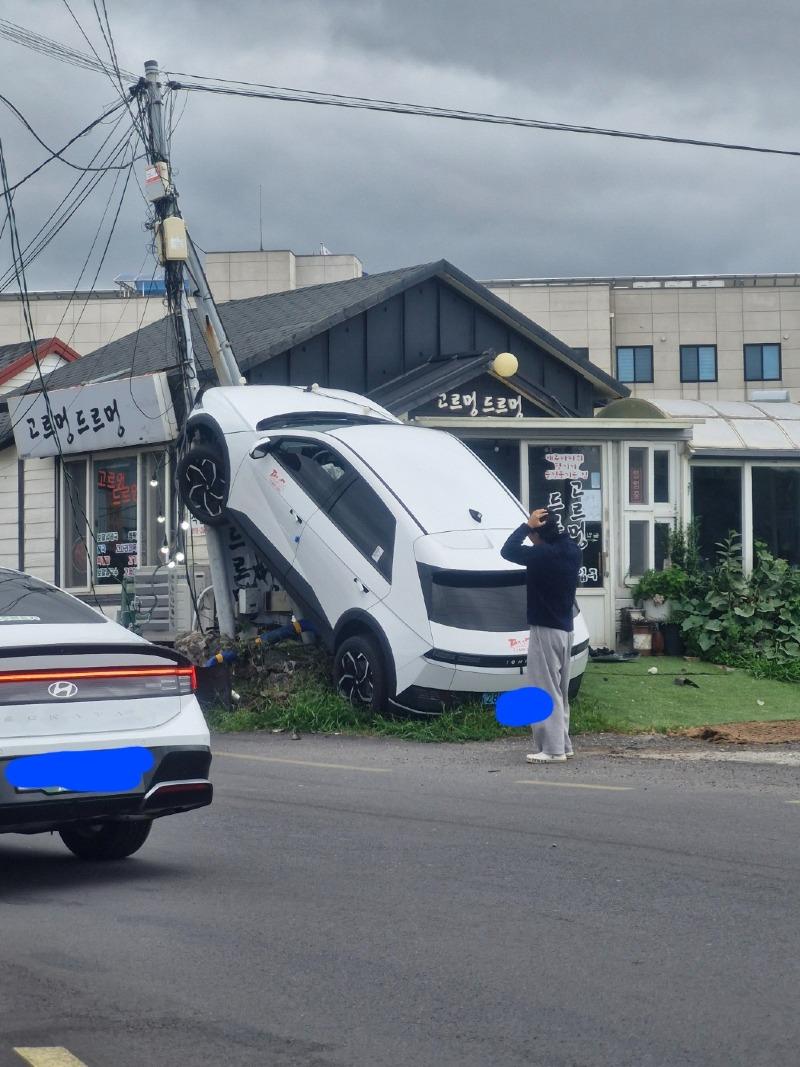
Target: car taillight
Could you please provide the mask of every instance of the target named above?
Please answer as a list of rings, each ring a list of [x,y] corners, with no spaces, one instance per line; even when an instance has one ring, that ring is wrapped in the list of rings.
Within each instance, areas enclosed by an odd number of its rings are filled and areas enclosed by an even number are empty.
[[[114,680],[128,679],[143,680],[150,678],[176,679],[180,693],[191,693],[197,690],[197,676],[195,666],[176,666],[155,666],[66,668],[55,670],[13,671],[0,672],[0,683],[63,682]]]

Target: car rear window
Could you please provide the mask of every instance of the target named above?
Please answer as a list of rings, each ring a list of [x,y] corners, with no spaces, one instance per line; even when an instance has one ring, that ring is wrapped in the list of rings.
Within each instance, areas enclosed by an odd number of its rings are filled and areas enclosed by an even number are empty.
[[[101,624],[108,621],[96,611],[73,597],[30,576],[7,571],[0,571],[0,626],[17,625],[42,625]]]
[[[456,628],[492,632],[515,632],[528,629],[527,612],[526,571],[487,572],[439,570],[420,563],[419,570],[429,618],[433,622]]]

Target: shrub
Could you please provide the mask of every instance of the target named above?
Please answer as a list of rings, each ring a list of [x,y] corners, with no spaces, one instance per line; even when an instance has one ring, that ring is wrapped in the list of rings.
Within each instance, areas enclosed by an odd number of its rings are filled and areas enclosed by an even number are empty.
[[[755,546],[755,562],[752,574],[748,577],[743,572],[741,546],[738,535],[733,534],[720,544],[716,564],[703,574],[688,576],[684,593],[674,604],[673,618],[681,624],[688,651],[707,659],[735,661],[741,665],[759,658],[779,665],[800,661],[800,573],[784,560],[775,558],[761,542]]]

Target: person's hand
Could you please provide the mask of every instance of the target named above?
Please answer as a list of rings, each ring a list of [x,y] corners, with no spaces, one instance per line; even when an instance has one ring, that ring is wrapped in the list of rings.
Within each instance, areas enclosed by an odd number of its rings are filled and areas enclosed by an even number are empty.
[[[545,523],[548,517],[548,510],[545,508],[541,508],[533,511],[530,515],[528,522],[529,527],[534,530],[541,528]]]

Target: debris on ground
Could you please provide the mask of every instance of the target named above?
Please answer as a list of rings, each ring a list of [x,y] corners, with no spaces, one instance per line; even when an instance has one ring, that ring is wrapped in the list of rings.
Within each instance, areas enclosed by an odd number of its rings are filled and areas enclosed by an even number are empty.
[[[744,745],[755,744],[780,744],[800,741],[800,721],[794,720],[787,721],[731,723],[689,728],[675,732],[679,736],[706,741]]]
[[[648,674],[653,675],[659,674],[658,673],[658,668],[654,666],[655,667],[652,667],[648,668]]]
[[[699,688],[698,683],[694,682],[691,678],[683,676],[675,676],[672,683],[678,686],[689,686],[695,688]]]

